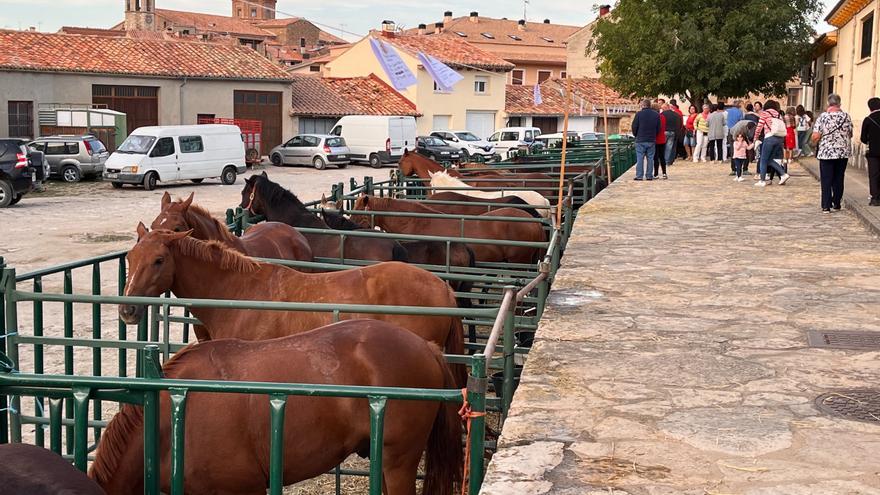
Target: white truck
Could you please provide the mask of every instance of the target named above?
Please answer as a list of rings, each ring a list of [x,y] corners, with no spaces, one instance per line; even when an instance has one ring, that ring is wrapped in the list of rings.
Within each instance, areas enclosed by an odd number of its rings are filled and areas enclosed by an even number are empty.
[[[350,157],[352,161],[369,163],[373,168],[379,168],[386,163],[393,163],[399,160],[405,150],[415,151],[417,134],[415,118],[402,116],[343,116],[330,131],[331,135],[343,137],[350,150]]]

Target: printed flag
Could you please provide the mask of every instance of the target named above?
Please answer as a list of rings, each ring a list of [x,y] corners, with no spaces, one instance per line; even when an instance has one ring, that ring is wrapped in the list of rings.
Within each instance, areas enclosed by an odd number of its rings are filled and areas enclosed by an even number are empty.
[[[464,78],[461,75],[432,56],[420,52],[418,55],[419,60],[442,92],[452,92],[452,87]]]
[[[534,85],[533,97],[535,106],[537,106],[541,105],[543,101],[542,98],[541,89],[539,84]]]
[[[380,64],[390,80],[393,87],[399,91],[403,90],[417,83],[416,77],[410,70],[395,49],[391,46],[375,38],[370,38],[371,47]]]

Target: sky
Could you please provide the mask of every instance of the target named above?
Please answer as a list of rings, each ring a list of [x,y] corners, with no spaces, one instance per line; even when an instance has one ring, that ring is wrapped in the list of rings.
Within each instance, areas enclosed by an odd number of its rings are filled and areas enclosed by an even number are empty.
[[[349,32],[343,37],[350,40],[356,39],[373,29],[379,29],[382,20],[389,19],[406,28],[415,27],[420,23],[440,21],[444,11],[451,10],[457,18],[475,10],[488,17],[519,19],[523,17],[524,2],[520,0],[327,0],[320,1],[279,0],[276,9],[288,14],[307,18],[336,35],[341,35],[340,29]],[[0,28],[13,29],[26,29],[31,25],[44,32],[55,32],[63,25],[72,26],[107,28],[123,20],[124,0],[0,0]],[[541,21],[546,18],[558,24],[584,25],[597,16],[595,6],[614,1],[582,0],[528,0],[527,17],[530,21]],[[156,0],[157,8],[231,15],[231,0]],[[837,0],[823,0],[826,6],[822,18]],[[823,33],[831,28],[823,23],[816,28]],[[280,13],[277,17],[289,17]]]

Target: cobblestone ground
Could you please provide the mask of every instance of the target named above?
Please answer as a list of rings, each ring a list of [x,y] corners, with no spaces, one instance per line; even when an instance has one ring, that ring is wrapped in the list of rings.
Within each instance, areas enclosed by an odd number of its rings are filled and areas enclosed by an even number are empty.
[[[633,182],[631,171],[581,211],[525,372],[483,491],[486,495],[567,494],[880,494],[880,419],[871,424],[824,416],[813,403],[823,393],[852,388],[875,387],[880,379],[880,352],[809,348],[805,335],[808,330],[880,331],[880,243],[848,212],[820,214],[817,182],[795,165],[789,184],[758,189],[749,182],[732,183],[726,165],[678,163],[671,167],[669,181]]]

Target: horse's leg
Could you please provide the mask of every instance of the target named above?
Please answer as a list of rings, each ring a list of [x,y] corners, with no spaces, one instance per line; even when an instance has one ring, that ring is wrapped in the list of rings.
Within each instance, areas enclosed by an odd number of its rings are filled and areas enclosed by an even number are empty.
[[[386,452],[383,459],[383,493],[386,495],[417,495],[416,486],[416,480],[419,461],[421,456],[402,456],[396,457]]]

